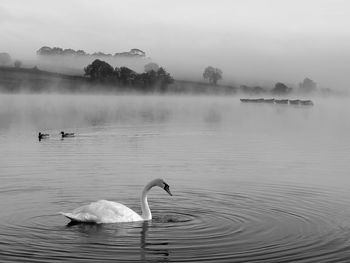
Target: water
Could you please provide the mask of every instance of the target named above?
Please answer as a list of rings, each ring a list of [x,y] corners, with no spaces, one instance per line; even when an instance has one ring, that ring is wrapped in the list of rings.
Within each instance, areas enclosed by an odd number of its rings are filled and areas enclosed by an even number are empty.
[[[350,166],[350,122],[348,115],[350,108],[348,99],[314,99],[315,107],[300,107],[281,105],[243,104],[235,97],[109,96],[49,95],[0,95],[0,262],[317,262],[350,262],[350,256],[350,180],[348,174]],[[68,220],[57,213],[100,199],[118,201],[140,212],[139,196],[144,185],[152,179],[162,177],[170,186],[172,197],[158,187],[151,190],[149,200],[154,219],[149,222],[93,225],[89,224],[68,225]],[[77,133],[75,138],[59,139],[60,130]],[[50,139],[40,141],[36,139],[38,131],[51,133]]]

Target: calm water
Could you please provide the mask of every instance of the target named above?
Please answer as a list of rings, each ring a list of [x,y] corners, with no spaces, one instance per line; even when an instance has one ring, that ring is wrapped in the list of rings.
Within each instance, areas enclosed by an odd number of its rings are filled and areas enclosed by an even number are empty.
[[[243,104],[235,97],[228,98],[147,96],[7,95],[0,95],[0,262],[350,262],[350,134],[350,99],[314,99],[315,107],[297,107],[281,105]],[[94,225],[84,224],[68,226],[68,220],[57,213],[100,199],[118,201],[140,212],[139,196],[144,185],[150,180],[158,177],[164,178],[175,196],[168,196],[161,188],[151,189],[149,200],[154,219],[150,222]],[[58,134],[62,130],[76,133],[77,137],[61,140]],[[50,132],[50,139],[38,142],[37,131]]]

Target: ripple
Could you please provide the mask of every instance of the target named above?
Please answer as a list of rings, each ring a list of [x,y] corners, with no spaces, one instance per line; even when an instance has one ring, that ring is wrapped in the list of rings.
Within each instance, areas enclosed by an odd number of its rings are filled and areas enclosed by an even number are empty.
[[[245,189],[244,193],[208,192],[200,189],[180,192],[173,201],[161,200],[153,210],[153,221],[117,224],[81,224],[64,226],[61,216],[49,212],[45,214],[38,208],[24,209],[6,217],[2,217],[0,251],[2,262],[61,262],[65,260],[72,262],[114,262],[118,260],[129,262],[244,262],[345,262],[349,259],[350,237],[348,224],[344,225],[347,215],[339,215],[339,207],[346,204],[334,201],[342,198],[341,196],[335,197],[330,193],[320,189],[312,189],[290,186],[266,185],[262,187],[254,187]]]

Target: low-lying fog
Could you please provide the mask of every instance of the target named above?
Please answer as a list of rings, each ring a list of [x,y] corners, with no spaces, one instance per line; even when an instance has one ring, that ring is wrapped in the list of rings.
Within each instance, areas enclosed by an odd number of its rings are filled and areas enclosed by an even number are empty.
[[[299,0],[231,1],[221,0],[219,4],[212,1],[171,1],[166,4],[161,0],[139,1],[126,1],[106,0],[101,3],[97,1],[73,0],[69,5],[61,4],[50,4],[42,0],[28,1],[13,0],[1,2],[0,10],[0,27],[2,35],[0,52],[9,52],[14,59],[34,58],[37,50],[43,46],[82,49],[89,53],[101,51],[107,53],[124,52],[136,47],[143,50],[153,61],[166,68],[176,79],[203,80],[202,73],[208,65],[222,69],[224,74],[222,82],[239,84],[269,86],[277,82],[283,82],[289,85],[296,85],[306,77],[313,79],[321,87],[335,89],[348,89],[348,62],[350,58],[349,41],[350,37],[349,24],[349,1],[311,0],[305,1]],[[65,63],[66,70],[77,69],[81,74],[83,64]],[[137,71],[144,69],[136,65],[125,64]],[[114,68],[119,63],[113,63]]]
[[[331,136],[338,136],[340,140],[350,132],[350,122],[348,115],[350,108],[349,98],[313,98],[315,106],[301,106],[266,104],[253,104],[241,103],[238,97],[179,96],[171,96],[151,95],[147,96],[129,95],[62,95],[52,94],[30,95],[26,94],[16,95],[10,95],[0,94],[0,133],[20,134],[35,134],[40,131],[57,133],[63,129],[77,132],[82,128],[113,125],[122,127],[126,125],[156,125],[173,126],[179,129],[190,126],[205,125],[210,129],[218,129],[229,132],[250,133],[283,133],[299,135],[299,131],[317,134],[322,133]]]

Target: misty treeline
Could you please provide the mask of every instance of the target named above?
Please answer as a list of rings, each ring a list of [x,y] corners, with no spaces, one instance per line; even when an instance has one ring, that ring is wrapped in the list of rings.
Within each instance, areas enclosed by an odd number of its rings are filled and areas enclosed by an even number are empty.
[[[174,80],[171,76],[163,67],[159,67],[156,63],[149,63],[145,65],[145,72],[141,73],[138,73],[127,67],[118,67],[114,68],[106,62],[99,59],[95,59],[91,64],[84,68],[85,76],[89,77],[91,82],[107,84],[111,85],[127,87],[132,87],[144,91],[156,91],[165,92],[169,84],[173,83]]]
[[[291,93],[296,91],[302,93],[307,93],[316,92],[317,90],[317,83],[312,80],[308,78],[305,78],[301,83],[300,81],[299,86],[297,90],[292,88],[281,82],[277,82],[272,89],[260,87],[261,86],[256,86],[252,87],[245,85],[241,85],[240,87],[240,91],[245,93],[256,94],[261,94],[269,92],[270,93],[279,95],[283,95]],[[324,94],[325,92],[329,93],[331,91],[329,90],[323,90]]]
[[[218,85],[218,81],[222,79],[223,73],[221,69],[211,66],[204,68],[203,78],[208,80],[209,84],[198,81],[182,80],[174,81],[173,77],[162,67],[160,67],[155,63],[149,63],[145,65],[143,60],[140,60],[144,69],[144,73],[138,73],[130,68],[125,66],[117,67],[113,68],[110,64],[100,59],[105,56],[106,60],[113,55],[98,52],[91,55],[82,50],[65,49],[59,48],[43,47],[37,51],[40,56],[44,56],[54,64],[58,62],[53,58],[59,56],[66,57],[70,57],[74,60],[79,58],[84,58],[84,63],[80,66],[80,70],[94,58],[93,62],[84,68],[85,76],[70,74],[55,73],[48,71],[43,71],[40,65],[40,69],[36,66],[24,64],[19,60],[15,60],[6,52],[0,52],[0,89],[12,92],[24,89],[38,91],[57,89],[74,91],[85,90],[100,90],[105,89],[119,91],[132,90],[144,92],[154,91],[165,92],[186,93],[225,94],[244,93],[254,95],[270,93],[280,95],[284,95],[295,92],[300,93],[304,93],[321,92],[327,94],[335,92],[329,89],[318,89],[317,83],[309,78],[306,78],[295,87],[290,87],[282,82],[278,82],[272,87],[251,86],[243,85],[238,87],[231,85]],[[140,58],[146,54],[142,51],[137,49],[133,49],[127,54],[136,54],[136,57]],[[116,53],[113,57],[118,56],[125,53]],[[121,58],[122,57],[118,57],[118,62]]]
[[[121,57],[119,56],[126,57],[145,57],[146,53],[140,49],[134,48],[127,52],[114,53],[113,55],[108,53],[100,52],[95,52],[91,54],[88,53],[83,50],[75,50],[70,48],[66,49],[64,49],[59,47],[55,47],[51,48],[52,47],[43,46],[35,53],[40,56],[78,56],[103,57],[107,58],[110,57]]]

